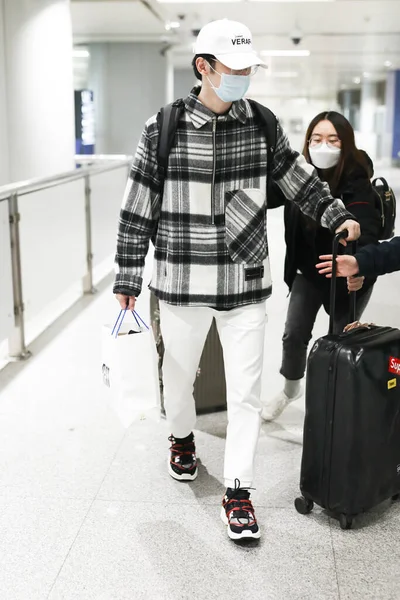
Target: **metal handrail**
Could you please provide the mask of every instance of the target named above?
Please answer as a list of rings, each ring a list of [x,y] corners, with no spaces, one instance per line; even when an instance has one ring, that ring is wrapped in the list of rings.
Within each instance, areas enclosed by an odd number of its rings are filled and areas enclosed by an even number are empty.
[[[111,155],[102,154],[98,155],[76,155],[75,160],[76,164],[93,164],[106,161],[123,161],[127,160],[132,161],[133,157],[129,155]]]
[[[130,171],[132,156],[118,155],[114,156],[102,155],[78,156],[74,158],[77,165],[81,165],[80,169],[68,171],[49,177],[37,178],[0,187],[0,202],[7,201],[9,209],[10,239],[13,292],[14,316],[14,327],[9,339],[9,355],[12,360],[23,360],[30,357],[31,353],[26,349],[24,311],[19,224],[21,219],[18,203],[19,197],[69,183],[83,178],[85,185],[86,253],[87,272],[83,280],[83,293],[93,295],[96,291],[93,284],[93,264],[92,241],[91,208],[91,193],[90,180],[91,176],[126,167]],[[92,165],[87,163],[97,163]]]
[[[20,197],[29,194],[75,181],[86,177],[121,168],[125,166],[130,166],[132,160],[132,156],[119,156],[113,159],[109,156],[100,157],[95,155],[88,159],[79,155],[75,157],[77,164],[83,164],[87,162],[99,162],[104,161],[110,164],[90,166],[86,166],[82,169],[76,169],[64,172],[53,176],[37,178],[7,185],[0,187],[0,202],[8,200],[12,195],[16,194]]]

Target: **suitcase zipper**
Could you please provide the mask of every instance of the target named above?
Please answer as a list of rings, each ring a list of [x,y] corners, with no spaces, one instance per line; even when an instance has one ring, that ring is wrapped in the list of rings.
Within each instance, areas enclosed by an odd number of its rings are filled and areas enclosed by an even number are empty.
[[[326,412],[325,435],[325,442],[323,466],[323,471],[321,475],[322,488],[325,492],[323,500],[325,508],[329,509],[331,471],[332,451],[333,429],[335,402],[335,384],[337,372],[337,359],[340,349],[339,345],[335,344],[329,367],[330,374],[328,378],[329,394]]]

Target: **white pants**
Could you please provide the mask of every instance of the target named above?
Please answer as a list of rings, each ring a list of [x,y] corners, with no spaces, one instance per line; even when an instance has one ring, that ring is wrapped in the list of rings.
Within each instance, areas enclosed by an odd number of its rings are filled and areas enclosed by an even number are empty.
[[[260,303],[237,308],[230,311],[218,311],[205,307],[179,307],[160,302],[160,324],[165,350],[163,365],[164,405],[171,432],[175,437],[182,438],[188,436],[195,426],[196,414],[193,392],[194,383],[203,348],[213,317],[215,317],[223,350],[227,391],[228,421],[225,454],[224,479],[226,487],[234,487],[234,479],[239,478],[242,487],[251,486],[253,479],[254,461],[261,421],[261,402],[260,397],[263,360],[266,314],[265,301]]]

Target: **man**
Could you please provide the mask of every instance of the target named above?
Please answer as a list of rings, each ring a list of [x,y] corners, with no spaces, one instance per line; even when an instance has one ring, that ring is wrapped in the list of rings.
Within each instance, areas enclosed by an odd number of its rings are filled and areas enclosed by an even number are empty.
[[[228,414],[224,475],[226,489],[221,513],[231,539],[260,538],[260,532],[248,490],[253,482],[253,467],[259,432],[261,408],[260,395],[265,329],[265,301],[272,294],[266,230],[266,190],[267,148],[265,134],[244,96],[249,86],[251,74],[262,62],[253,51],[251,33],[244,25],[227,20],[209,23],[200,32],[195,45],[194,72],[203,85],[194,89],[184,101],[185,106],[170,154],[162,199],[157,161],[158,122],[154,116],[146,123],[135,157],[120,217],[114,290],[122,307],[132,309],[142,286],[142,271],[150,240],[156,230],[153,278],[149,287],[160,300],[160,325],[165,348],[163,366],[164,402],[171,433],[171,443],[168,467],[169,473],[175,480],[192,481],[198,474],[193,431],[196,419],[193,386],[204,343],[212,321],[215,316],[224,353]],[[303,212],[333,231],[349,229],[349,240],[359,238],[359,227],[340,202],[330,196],[328,186],[320,182],[312,167],[290,147],[286,136],[279,125],[272,176],[287,198],[297,203]]]
[[[354,255],[342,255],[337,257],[337,275],[343,277],[349,277],[357,275],[361,278],[366,276],[371,277],[375,277],[400,270],[400,237],[394,237],[391,241],[382,243],[378,245],[369,245],[362,248]],[[332,255],[323,255],[319,258],[325,262],[315,265],[320,274],[324,274],[330,279],[332,275]],[[350,291],[357,290],[359,286],[352,287],[352,280],[349,280],[349,287]]]

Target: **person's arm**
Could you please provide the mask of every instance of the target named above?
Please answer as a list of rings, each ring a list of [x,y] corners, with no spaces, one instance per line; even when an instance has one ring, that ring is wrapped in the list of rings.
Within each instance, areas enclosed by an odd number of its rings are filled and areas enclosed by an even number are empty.
[[[330,193],[328,184],[321,181],[316,171],[312,165],[308,164],[304,157],[291,148],[287,137],[278,122],[277,141],[273,166],[271,173],[274,181],[279,187],[287,199],[294,202],[302,212],[334,233],[344,229],[349,231],[348,240],[353,240],[358,238],[360,234],[359,224],[355,221],[353,215],[345,209],[341,200],[334,199]]]
[[[382,243],[378,245],[370,245],[363,248],[358,251],[355,256],[343,255],[337,257],[337,275],[343,277],[349,277],[355,275],[375,277],[396,271],[400,271],[400,237],[395,237],[391,241]],[[320,274],[330,278],[332,271],[332,255],[324,255],[319,257],[323,261],[315,266]]]
[[[394,237],[391,241],[382,243],[376,246],[370,245],[359,250],[356,254],[356,258],[360,274],[366,276],[378,276],[400,270],[400,237]]]
[[[144,128],[133,162],[125,192],[120,213],[117,238],[117,247],[115,259],[115,269],[116,275],[113,292],[128,297],[136,297],[141,293],[143,271],[150,240],[156,228],[160,213],[160,187],[156,149],[156,126],[149,121]]]

